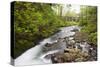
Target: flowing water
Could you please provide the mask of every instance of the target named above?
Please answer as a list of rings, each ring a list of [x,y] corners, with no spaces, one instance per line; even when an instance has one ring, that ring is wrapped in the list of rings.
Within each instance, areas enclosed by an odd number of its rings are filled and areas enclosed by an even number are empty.
[[[59,52],[63,52],[63,51],[67,46],[67,44],[64,40],[65,37],[69,37],[69,39],[73,39],[73,37],[72,37],[75,33],[76,32],[72,30],[76,30],[80,31],[80,27],[76,26],[68,26],[70,27],[66,27],[60,28],[61,31],[50,37],[45,39],[39,43],[39,44],[32,48],[23,53],[22,55],[15,59],[15,65],[26,65],[41,64],[51,64],[52,62],[50,57],[46,58],[47,55]],[[83,48],[83,51],[86,51],[88,49]],[[85,46],[80,45],[83,47]]]

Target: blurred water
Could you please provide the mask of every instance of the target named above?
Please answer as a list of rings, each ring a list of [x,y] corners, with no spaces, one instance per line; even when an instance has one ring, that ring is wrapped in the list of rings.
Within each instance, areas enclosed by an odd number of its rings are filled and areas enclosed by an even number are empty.
[[[71,31],[75,29],[80,30],[80,28],[76,26],[68,26],[70,27],[66,27],[60,28],[61,31],[50,37],[45,39],[39,43],[39,44],[32,48],[23,53],[22,55],[15,59],[15,65],[18,65],[16,66],[21,65],[26,65],[41,64],[48,64],[52,63],[50,58],[45,58],[46,55],[51,54],[64,50],[66,47],[66,43],[62,38],[58,43],[59,38],[71,37],[70,38],[70,39],[74,39],[70,36],[72,36],[76,33],[75,32]],[[47,47],[44,45],[47,44],[47,43],[53,47],[51,48]],[[48,49],[47,51],[46,49],[46,47]],[[44,50],[45,48],[45,51],[42,50]],[[54,43],[56,44],[53,44]]]

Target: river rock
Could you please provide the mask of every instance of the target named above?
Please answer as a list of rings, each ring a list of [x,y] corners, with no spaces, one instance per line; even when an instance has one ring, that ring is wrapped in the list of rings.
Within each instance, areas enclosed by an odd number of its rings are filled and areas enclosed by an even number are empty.
[[[78,42],[88,41],[88,34],[87,34],[83,32],[76,32],[74,36],[75,41]]]

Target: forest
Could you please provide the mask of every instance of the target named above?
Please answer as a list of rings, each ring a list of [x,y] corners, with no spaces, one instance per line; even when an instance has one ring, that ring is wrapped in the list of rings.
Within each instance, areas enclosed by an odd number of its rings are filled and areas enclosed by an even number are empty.
[[[74,26],[78,26],[82,29],[78,32],[76,32],[75,38],[77,43],[78,42],[79,42],[85,38],[85,41],[92,46],[97,50],[97,8],[98,7],[94,6],[78,5],[79,11],[78,13],[76,8],[75,10],[72,4],[65,4],[45,3],[41,3],[25,2],[14,2],[14,12],[13,10],[14,16],[14,26],[15,38],[14,53],[14,57],[12,58],[17,58],[19,56],[27,50],[37,45],[41,41],[44,39],[49,37],[60,31],[59,28],[64,27]],[[65,58],[67,60],[64,62],[70,62],[70,60]],[[80,57],[81,55],[84,56],[80,52],[78,57]],[[67,56],[71,54],[71,53],[69,54]],[[76,56],[75,53],[74,56]],[[73,57],[72,54],[71,57]],[[73,61],[72,58],[71,61]],[[57,61],[60,62],[62,61]],[[71,52],[73,52],[72,50]],[[65,51],[66,53],[66,50]],[[70,53],[70,50],[69,51]]]

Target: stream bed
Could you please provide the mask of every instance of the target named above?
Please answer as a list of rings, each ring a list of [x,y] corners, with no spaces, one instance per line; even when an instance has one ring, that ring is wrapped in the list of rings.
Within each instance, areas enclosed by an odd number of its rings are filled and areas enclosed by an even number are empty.
[[[77,26],[70,26],[68,27],[64,27],[60,28],[60,32],[57,33],[50,37],[43,40],[37,45],[36,46],[31,48],[22,54],[22,55],[15,59],[15,65],[26,65],[41,64],[47,64],[58,63],[73,62],[91,61],[96,61],[97,59],[97,49],[88,44],[88,42],[87,41],[83,39],[82,41],[76,40],[75,39],[76,32],[80,32],[80,30],[81,28]],[[77,40],[77,37],[76,38]]]

